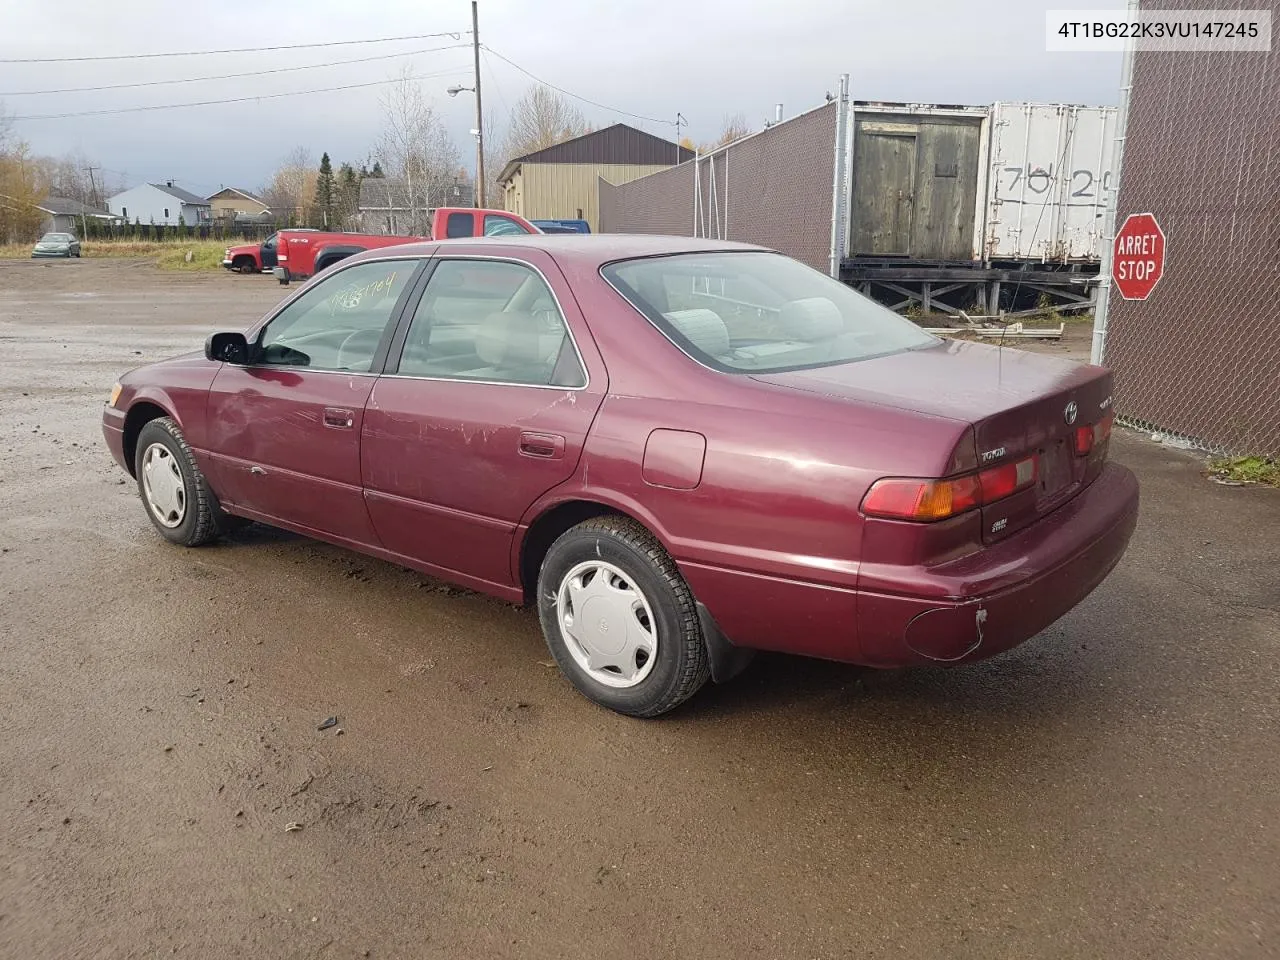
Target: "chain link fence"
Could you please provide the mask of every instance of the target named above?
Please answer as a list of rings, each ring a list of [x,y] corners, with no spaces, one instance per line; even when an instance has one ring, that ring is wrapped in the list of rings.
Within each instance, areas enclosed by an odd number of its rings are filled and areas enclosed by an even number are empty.
[[[748,242],[776,249],[825,272],[830,268],[832,193],[837,102],[830,102],[687,163],[615,187],[600,179],[600,232],[700,236]]]
[[[1116,408],[1122,422],[1175,437],[1211,452],[1280,456],[1280,171],[1280,57],[1275,53],[1140,52],[1136,53],[1118,205],[1117,227],[1132,213],[1153,212],[1167,237],[1164,275],[1147,301],[1126,301],[1112,291],[1104,361],[1116,374]],[[1280,0],[1224,0],[1219,19],[1235,19],[1227,11],[1269,8],[1280,23]],[[1195,2],[1151,0],[1143,9],[1199,9]]]

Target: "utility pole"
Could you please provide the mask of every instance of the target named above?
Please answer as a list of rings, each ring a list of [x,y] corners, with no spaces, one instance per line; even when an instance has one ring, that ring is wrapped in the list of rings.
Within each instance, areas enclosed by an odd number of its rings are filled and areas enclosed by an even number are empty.
[[[479,208],[486,206],[485,197],[484,140],[481,88],[480,47],[478,29],[478,0],[472,0],[474,72],[476,110],[477,170],[474,198],[475,206]]]

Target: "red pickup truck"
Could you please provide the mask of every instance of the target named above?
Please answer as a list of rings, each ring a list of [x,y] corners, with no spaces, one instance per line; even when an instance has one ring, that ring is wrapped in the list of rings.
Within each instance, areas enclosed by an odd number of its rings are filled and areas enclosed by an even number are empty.
[[[539,229],[519,215],[492,209],[478,208],[440,208],[433,211],[431,235],[423,237],[382,235],[319,231],[312,229],[288,229],[274,234],[260,245],[243,245],[229,248],[224,255],[223,266],[230,270],[255,273],[271,269],[282,284],[307,278],[350,255],[365,250],[425,240],[538,233]]]

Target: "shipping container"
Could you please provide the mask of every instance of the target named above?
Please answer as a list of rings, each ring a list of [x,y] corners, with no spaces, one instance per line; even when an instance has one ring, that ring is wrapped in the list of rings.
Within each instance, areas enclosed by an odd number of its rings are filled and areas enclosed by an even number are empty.
[[[989,261],[1012,260],[1051,262],[1096,261],[1101,255],[1107,195],[1112,188],[1116,108],[1037,103],[997,102],[991,106],[989,125],[989,162],[986,179],[985,230],[982,256]]]
[[[985,168],[985,125],[988,115],[987,107],[860,103],[853,105],[853,136],[848,255],[954,261],[973,260],[982,236],[978,214],[985,204],[980,202],[979,175]]]

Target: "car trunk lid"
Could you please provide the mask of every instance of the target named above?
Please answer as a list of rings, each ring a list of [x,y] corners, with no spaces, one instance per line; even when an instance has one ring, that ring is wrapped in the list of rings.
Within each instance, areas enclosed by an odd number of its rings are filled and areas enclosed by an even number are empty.
[[[1096,476],[1106,453],[1105,438],[1084,454],[1077,454],[1076,431],[1110,417],[1112,377],[1106,369],[998,346],[959,341],[946,341],[920,349],[847,364],[753,376],[762,382],[965,421],[972,426],[977,468],[985,470],[1035,458],[1034,480],[1010,495],[982,507],[984,541],[989,542],[1003,538],[1062,505]]]

